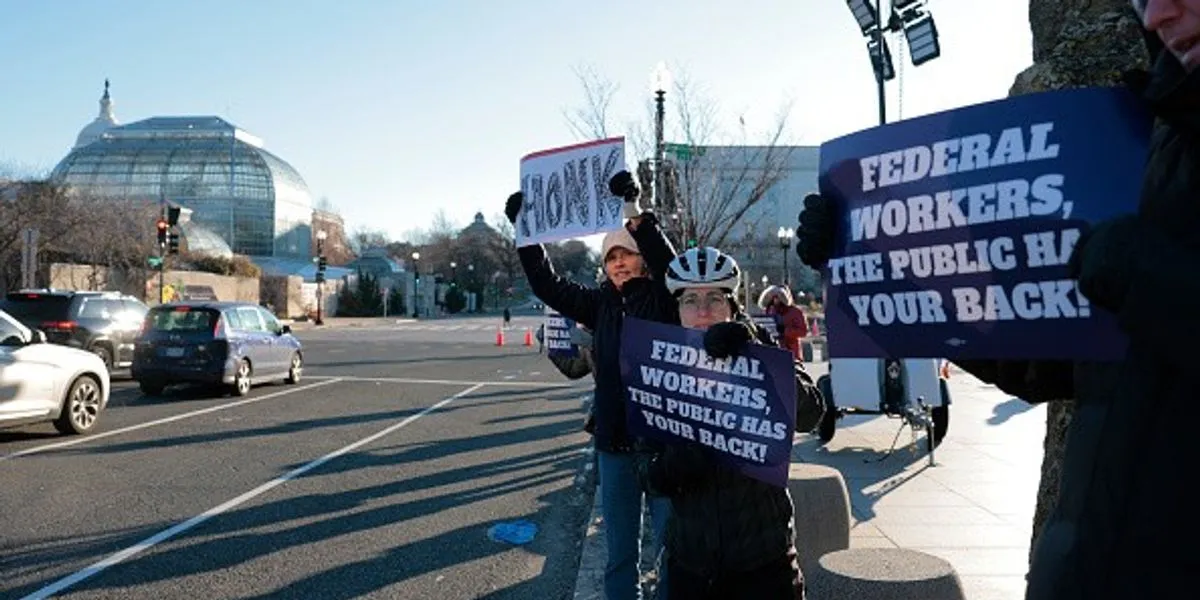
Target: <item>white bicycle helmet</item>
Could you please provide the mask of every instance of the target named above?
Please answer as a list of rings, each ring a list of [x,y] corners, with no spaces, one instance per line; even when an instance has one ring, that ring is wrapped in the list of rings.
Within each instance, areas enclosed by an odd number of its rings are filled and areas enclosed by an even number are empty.
[[[690,248],[672,260],[667,269],[665,279],[669,291],[676,295],[689,288],[704,287],[714,287],[721,288],[735,295],[740,285],[740,270],[735,260],[730,256],[713,247]]]

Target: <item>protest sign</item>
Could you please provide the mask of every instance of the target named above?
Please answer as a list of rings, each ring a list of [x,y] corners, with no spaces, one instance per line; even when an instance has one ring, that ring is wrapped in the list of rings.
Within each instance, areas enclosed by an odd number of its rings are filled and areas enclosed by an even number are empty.
[[[632,434],[668,443],[694,442],[706,447],[721,461],[749,476],[782,488],[787,482],[795,420],[796,384],[793,358],[786,350],[751,343],[740,356],[718,360],[707,355],[703,349],[703,332],[627,317],[623,325],[620,361],[623,383],[628,389],[627,423]]]
[[[617,137],[536,152],[522,158],[520,166],[521,189],[524,195],[524,204],[515,224],[516,246],[523,246],[582,237],[614,230],[623,226],[623,199],[612,195],[608,183],[612,176],[625,169],[624,137]]]
[[[1091,305],[1068,276],[1067,262],[1078,238],[1095,222],[1135,212],[1152,120],[1136,96],[1121,89],[1090,88],[1026,95],[903,121],[832,140],[820,148],[820,190],[839,207],[835,253],[824,274],[828,287],[827,316],[830,357],[914,357],[1061,359],[1110,359],[1122,357],[1126,343],[1112,316]]]
[[[778,317],[774,315],[761,314],[752,316],[752,320],[760,327],[764,329],[777,338],[782,338],[782,331],[780,327],[780,321]]]
[[[569,358],[579,356],[579,347],[571,341],[571,332],[576,326],[575,321],[564,316],[546,306],[545,313],[544,342],[549,356],[559,356]]]

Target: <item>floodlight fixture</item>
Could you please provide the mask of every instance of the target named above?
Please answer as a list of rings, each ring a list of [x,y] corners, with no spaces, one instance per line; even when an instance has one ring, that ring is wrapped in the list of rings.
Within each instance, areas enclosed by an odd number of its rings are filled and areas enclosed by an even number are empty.
[[[877,12],[876,7],[868,0],[846,0],[849,7],[859,25],[861,30],[864,35],[868,35],[878,26]]]
[[[868,51],[873,67],[878,78],[882,81],[891,81],[896,75],[892,58],[886,39],[880,38],[878,39],[870,39],[867,44]],[[882,46],[882,62],[880,55],[880,49]]]
[[[940,46],[937,29],[931,15],[915,11],[905,15],[904,31],[907,41],[912,62],[915,67],[940,56]]]

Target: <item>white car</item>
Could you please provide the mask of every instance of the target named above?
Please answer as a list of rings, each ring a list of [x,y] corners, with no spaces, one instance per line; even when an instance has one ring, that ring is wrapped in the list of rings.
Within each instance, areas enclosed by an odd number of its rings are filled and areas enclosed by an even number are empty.
[[[104,361],[93,353],[65,346],[47,343],[43,332],[30,330],[0,309],[0,428],[52,421],[57,430],[65,434],[83,434],[92,431],[109,400],[110,380]]]

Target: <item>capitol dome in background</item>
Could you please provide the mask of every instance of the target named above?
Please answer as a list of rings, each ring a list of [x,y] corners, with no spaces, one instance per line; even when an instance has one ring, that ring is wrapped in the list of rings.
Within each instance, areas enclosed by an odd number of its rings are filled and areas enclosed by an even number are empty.
[[[73,149],[77,149],[98,140],[105,132],[119,124],[115,117],[113,110],[113,103],[109,92],[110,82],[106,79],[104,83],[104,91],[99,103],[100,107],[98,117],[83,128],[78,135]]]

